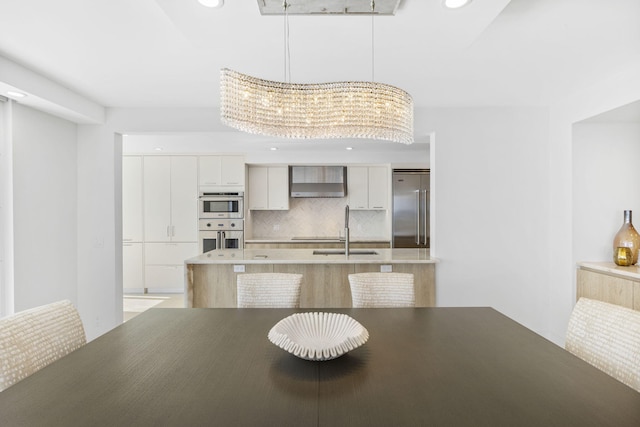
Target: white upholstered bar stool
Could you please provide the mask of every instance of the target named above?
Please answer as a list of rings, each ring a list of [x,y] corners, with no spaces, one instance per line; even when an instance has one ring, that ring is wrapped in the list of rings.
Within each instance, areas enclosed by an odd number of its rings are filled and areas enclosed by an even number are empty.
[[[283,273],[248,273],[237,275],[237,306],[240,308],[296,308],[300,306],[301,282],[302,284],[303,274]]]
[[[567,331],[565,349],[625,384],[640,392],[640,311],[634,310],[600,301],[580,297],[571,315]]]
[[[402,307],[415,307],[414,275],[407,273],[397,273],[391,272],[387,273],[375,272],[369,273],[358,273],[348,275],[351,290],[352,302],[353,307],[358,308],[379,308]]]
[[[5,389],[80,347],[86,343],[86,335],[79,314],[70,301],[64,300],[20,312],[0,320],[0,391]]]

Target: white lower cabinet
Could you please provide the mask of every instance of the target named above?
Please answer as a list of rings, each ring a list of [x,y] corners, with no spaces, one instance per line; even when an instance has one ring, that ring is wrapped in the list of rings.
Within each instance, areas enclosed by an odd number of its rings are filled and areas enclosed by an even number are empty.
[[[184,292],[184,288],[182,284],[184,283],[184,266],[172,265],[148,266],[145,267],[145,274],[147,285],[147,293],[179,293]]]
[[[144,243],[145,269],[144,268],[146,289],[150,293],[163,293],[184,292],[184,260],[198,255],[198,243]]]
[[[143,293],[145,288],[143,262],[143,243],[123,243],[123,293]]]

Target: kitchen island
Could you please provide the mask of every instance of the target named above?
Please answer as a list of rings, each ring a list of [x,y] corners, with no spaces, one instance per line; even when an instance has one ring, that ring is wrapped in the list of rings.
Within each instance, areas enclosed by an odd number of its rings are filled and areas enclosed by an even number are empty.
[[[428,249],[385,249],[377,248],[369,250],[357,249],[351,250],[361,253],[317,255],[313,249],[256,249],[212,251],[185,261],[185,292],[186,306],[195,308],[218,307],[237,307],[236,282],[237,274],[270,272],[287,273],[298,273],[304,276],[301,292],[301,308],[340,308],[352,306],[348,275],[352,273],[390,271],[414,274],[414,283],[416,295],[416,307],[435,307],[435,264],[437,260],[431,257]]]

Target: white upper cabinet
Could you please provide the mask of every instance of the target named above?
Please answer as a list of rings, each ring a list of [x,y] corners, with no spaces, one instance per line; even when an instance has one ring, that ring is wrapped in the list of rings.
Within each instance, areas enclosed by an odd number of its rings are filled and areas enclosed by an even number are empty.
[[[221,174],[222,166],[222,156],[199,156],[199,185],[221,185],[222,179]]]
[[[384,210],[388,209],[389,201],[389,191],[390,181],[389,168],[382,166],[368,167],[368,201],[369,209],[378,210]]]
[[[199,156],[199,186],[219,186],[244,187],[245,183],[245,168],[244,157],[240,155],[214,155],[210,156]]]
[[[248,171],[249,186],[248,190],[248,206],[250,210],[266,210],[269,206],[268,183],[268,167],[256,166],[249,166]]]
[[[124,156],[122,166],[122,181],[123,239],[124,242],[141,242],[143,239],[143,196],[142,156]]]
[[[171,197],[170,193],[171,183],[171,157],[144,157],[144,228],[146,241],[170,241],[171,209]]]
[[[384,166],[354,166],[348,168],[348,193],[350,209],[361,210],[384,210],[388,209],[389,201],[389,185],[390,177],[388,168]]]
[[[249,199],[248,201],[250,210],[289,210],[289,179],[287,166],[250,166],[248,170],[249,172]]]
[[[145,241],[162,242],[176,241],[193,242],[197,241],[197,156],[150,156],[144,158],[144,219]]]
[[[368,209],[368,167],[355,166],[353,167],[348,167],[348,191],[349,205],[350,209]]]
[[[273,167],[269,167],[268,174],[268,187],[269,209],[276,210],[289,210],[289,171],[288,166],[275,166]]]
[[[198,235],[198,204],[197,181],[197,158],[192,156],[181,156],[177,157],[172,157],[171,168],[171,211],[172,241],[191,242],[197,241]]]

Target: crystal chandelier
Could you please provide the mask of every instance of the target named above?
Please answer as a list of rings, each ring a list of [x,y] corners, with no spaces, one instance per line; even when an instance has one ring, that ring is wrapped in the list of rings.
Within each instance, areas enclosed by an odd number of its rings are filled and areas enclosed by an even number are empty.
[[[221,119],[224,124],[245,132],[278,137],[303,139],[357,138],[376,139],[411,144],[413,140],[413,100],[408,93],[394,86],[373,82],[339,82],[308,84],[270,81],[250,76],[226,68],[221,70]]]

